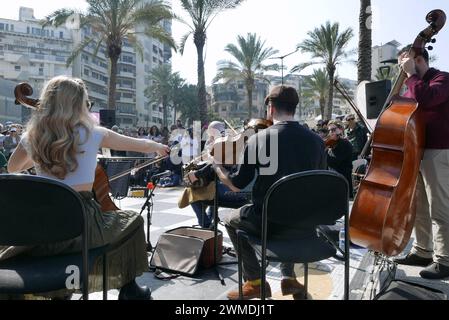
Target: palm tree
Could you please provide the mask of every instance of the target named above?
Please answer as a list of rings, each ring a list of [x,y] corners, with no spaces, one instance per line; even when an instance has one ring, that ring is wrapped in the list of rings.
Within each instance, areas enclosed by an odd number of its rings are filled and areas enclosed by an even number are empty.
[[[179,118],[183,123],[188,121],[188,127],[192,124],[195,119],[199,119],[198,98],[198,94],[197,85],[185,84],[180,88],[179,94],[176,96],[179,101],[177,104],[177,109],[179,112]]]
[[[177,117],[177,113],[182,105],[184,101],[183,102],[182,90],[183,88],[186,84],[186,80],[182,78],[178,72],[174,72],[176,73],[173,73],[170,81],[170,85],[172,94],[171,99],[173,106],[174,112],[174,120],[173,118],[174,123],[176,123]]]
[[[292,68],[291,72],[298,72],[309,66],[316,64],[324,64],[329,77],[329,83],[328,104],[325,110],[325,119],[330,120],[332,116],[333,101],[334,91],[333,84],[337,67],[350,53],[345,51],[353,35],[353,30],[349,28],[340,33],[338,22],[331,24],[328,20],[325,24],[308,32],[308,39],[305,40],[297,46],[303,52],[311,54],[313,59],[319,59],[314,61],[303,63]]]
[[[359,32],[358,59],[358,81],[359,85],[362,81],[371,81],[372,61],[372,31],[371,27],[372,23],[371,0],[360,0]]]
[[[191,22],[186,24],[190,29],[183,37],[180,44],[180,52],[183,54],[186,42],[191,35],[193,35],[193,40],[197,50],[198,61],[197,63],[198,85],[198,95],[200,114],[200,119],[204,124],[207,120],[207,112],[206,89],[205,79],[204,58],[203,52],[207,37],[206,33],[208,28],[215,17],[224,10],[234,8],[245,0],[180,0],[183,8],[189,15],[191,19]]]
[[[177,90],[179,90],[179,86],[182,86],[184,80],[180,76],[178,72],[172,73],[171,65],[163,64],[150,71],[149,79],[151,84],[145,91],[145,95],[151,100],[149,101],[162,104],[163,110],[163,126],[168,126],[168,111],[169,103],[174,101],[177,94]]]
[[[82,42],[73,50],[71,55],[67,61],[67,65],[72,64],[76,57],[89,45],[94,44],[95,48],[94,54],[96,55],[102,46],[106,45],[106,53],[110,61],[110,74],[108,98],[108,109],[115,109],[117,73],[117,66],[122,50],[123,42],[126,38],[133,45],[138,53],[143,57],[143,47],[137,38],[139,27],[142,26],[144,35],[155,38],[169,45],[176,50],[176,45],[171,35],[162,27],[161,23],[167,19],[173,19],[174,15],[171,11],[170,7],[161,0],[86,0],[88,7],[85,13],[79,12],[69,9],[59,9],[47,16],[43,26],[50,25],[59,26],[66,22],[70,18],[77,14],[80,18],[80,28],[89,27],[92,29],[92,37],[86,36]]]
[[[230,81],[240,79],[244,81],[248,97],[248,114],[250,119],[252,118],[253,100],[253,92],[255,88],[255,79],[265,80],[263,73],[270,70],[279,70],[278,64],[264,65],[264,62],[279,52],[271,47],[265,48],[265,41],[263,41],[255,34],[248,33],[246,38],[239,35],[237,39],[238,46],[233,44],[229,44],[225,47],[225,51],[231,54],[237,62],[229,61],[220,61],[218,73],[214,81],[216,82],[222,79],[226,81]]]
[[[327,72],[323,69],[314,69],[313,74],[304,78],[304,88],[302,94],[304,98],[318,99],[321,113],[322,119],[324,119],[326,100],[329,92],[329,78]]]

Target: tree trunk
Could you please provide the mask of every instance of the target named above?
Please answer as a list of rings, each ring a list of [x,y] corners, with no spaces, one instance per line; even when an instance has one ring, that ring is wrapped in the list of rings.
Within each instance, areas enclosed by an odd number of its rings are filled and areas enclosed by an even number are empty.
[[[328,102],[327,107],[325,111],[325,119],[323,120],[332,120],[333,106],[334,86],[333,81],[334,83],[334,79],[335,71],[336,69],[334,65],[330,65],[327,67],[327,71],[329,76],[329,87]]]
[[[326,102],[324,97],[319,99],[319,103],[321,114],[321,119],[324,120],[325,116],[325,106]]]
[[[197,51],[198,59],[197,63],[198,85],[198,99],[199,103],[200,119],[203,125],[207,123],[208,119],[207,114],[208,114],[207,109],[206,91],[205,76],[205,70],[204,65],[203,54],[206,36],[203,32],[196,32],[194,35],[194,41]]]
[[[168,126],[168,115],[167,111],[168,107],[167,108],[168,103],[167,101],[167,97],[165,94],[162,99],[163,113],[163,126],[166,127]]]
[[[360,0],[359,32],[358,62],[358,83],[361,83],[363,81],[371,81],[372,65],[372,28],[371,30],[372,21],[371,0]]]
[[[113,55],[110,56],[111,69],[109,83],[108,104],[108,109],[115,110],[116,108],[116,95],[117,71],[117,67],[119,56]]]
[[[176,124],[177,116],[176,118],[177,108],[175,104],[173,108],[174,108],[174,115],[173,124]]]
[[[253,90],[250,88],[247,89],[248,99],[248,119],[251,119],[252,117],[253,102],[252,98]]]

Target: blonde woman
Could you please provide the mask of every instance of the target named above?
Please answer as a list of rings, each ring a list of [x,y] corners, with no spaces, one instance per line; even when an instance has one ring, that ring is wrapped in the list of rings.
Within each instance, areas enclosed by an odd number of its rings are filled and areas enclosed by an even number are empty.
[[[87,90],[82,80],[62,76],[51,79],[42,92],[39,111],[34,112],[21,141],[9,160],[8,169],[9,173],[20,172],[34,166],[38,175],[61,181],[80,193],[88,210],[90,233],[89,244],[91,248],[99,247],[116,241],[132,234],[129,240],[112,255],[109,263],[110,277],[109,284],[111,288],[121,288],[119,299],[151,299],[150,289],[136,285],[135,278],[147,270],[148,266],[143,225],[143,219],[134,211],[101,212],[99,205],[94,199],[92,191],[95,173],[97,150],[103,148],[125,151],[132,151],[145,153],[156,152],[161,155],[167,155],[169,151],[168,147],[150,140],[127,137],[102,127],[96,126],[89,113]],[[65,242],[30,248],[0,247],[0,259],[6,259],[18,252],[39,256],[54,255],[81,251],[80,238]],[[101,290],[101,280],[94,281],[90,285],[90,291]]]

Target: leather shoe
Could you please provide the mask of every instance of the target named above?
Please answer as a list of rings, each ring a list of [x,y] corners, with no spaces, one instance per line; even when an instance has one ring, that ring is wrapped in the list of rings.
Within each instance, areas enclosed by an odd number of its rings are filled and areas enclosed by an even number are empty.
[[[421,266],[425,267],[432,263],[434,259],[430,258],[425,258],[421,257],[414,253],[409,253],[406,257],[402,258],[397,258],[392,261],[396,262],[398,264],[404,265],[417,266]]]
[[[151,295],[151,291],[148,287],[144,286],[140,286],[134,281],[130,283],[121,288],[120,291],[118,299],[121,300],[153,300]]]
[[[253,285],[249,282],[245,282],[242,288],[243,290],[243,300],[248,300],[258,298],[262,297],[261,296],[261,285]],[[229,300],[238,300],[239,298],[239,291],[238,289],[230,292],[226,295]],[[270,297],[272,296],[271,292],[271,288],[268,282],[266,282],[266,297]]]
[[[281,291],[283,295],[283,296],[292,295],[293,295],[294,300],[302,300],[307,299],[307,293],[304,286],[295,279],[282,279],[281,282]]]
[[[420,272],[420,276],[423,278],[428,279],[442,279],[448,277],[449,277],[449,266],[446,266],[439,263],[434,262],[426,268]]]

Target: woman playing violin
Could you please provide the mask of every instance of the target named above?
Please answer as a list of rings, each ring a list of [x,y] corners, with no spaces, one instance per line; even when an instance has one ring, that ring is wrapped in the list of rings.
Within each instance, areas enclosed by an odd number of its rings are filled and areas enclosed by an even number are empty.
[[[344,138],[344,125],[341,121],[337,120],[331,120],[328,124],[329,135],[325,141],[327,148],[327,160],[329,168],[332,169],[341,174],[347,179],[349,187],[349,195],[351,199],[353,197],[352,178],[352,145],[348,140]]]
[[[97,150],[100,148],[147,153],[156,152],[165,156],[169,151],[168,147],[150,140],[127,137],[96,125],[88,110],[88,93],[83,80],[60,76],[51,79],[43,90],[37,111],[34,112],[27,126],[26,132],[17,148],[10,158],[8,166],[9,172],[19,172],[35,166],[38,175],[61,181],[80,193],[88,212],[90,232],[89,247],[94,248],[104,246],[128,235],[133,234],[109,260],[110,288],[121,288],[119,299],[151,299],[151,293],[148,288],[138,286],[134,279],[148,269],[143,219],[134,211],[101,212],[100,206],[94,199],[92,190],[97,162]],[[26,248],[27,254],[46,256],[82,251],[80,237],[69,241],[49,245]],[[14,247],[0,247],[0,260],[5,259],[14,254]],[[102,288],[89,288],[95,291]]]

